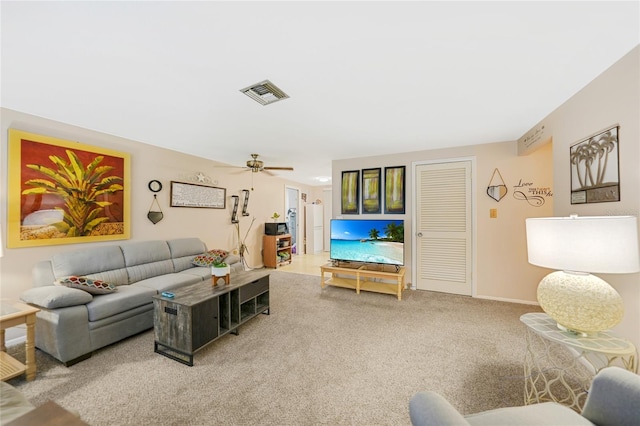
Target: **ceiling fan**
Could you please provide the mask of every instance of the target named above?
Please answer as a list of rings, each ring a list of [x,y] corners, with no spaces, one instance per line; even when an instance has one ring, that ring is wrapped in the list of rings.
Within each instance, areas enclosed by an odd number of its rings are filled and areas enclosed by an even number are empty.
[[[294,171],[293,167],[265,167],[263,161],[258,160],[258,154],[251,154],[252,160],[248,160],[246,163],[246,167],[254,173],[261,172],[266,172],[269,174],[269,170],[273,170]]]

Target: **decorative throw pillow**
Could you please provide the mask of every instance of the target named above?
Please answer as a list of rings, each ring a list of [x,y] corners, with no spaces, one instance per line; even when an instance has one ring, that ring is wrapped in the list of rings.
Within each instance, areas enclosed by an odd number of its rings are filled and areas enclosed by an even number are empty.
[[[218,256],[222,259],[228,255],[229,253],[228,251],[220,249],[213,249],[208,251],[207,250],[207,254]]]
[[[218,249],[213,249],[201,255],[196,256],[192,262],[195,266],[211,266],[216,263],[220,263],[227,256],[228,252],[224,250]]]
[[[112,284],[99,280],[81,276],[72,276],[57,280],[55,284],[78,289],[83,290],[91,294],[106,294],[114,292],[118,289],[116,286]]]

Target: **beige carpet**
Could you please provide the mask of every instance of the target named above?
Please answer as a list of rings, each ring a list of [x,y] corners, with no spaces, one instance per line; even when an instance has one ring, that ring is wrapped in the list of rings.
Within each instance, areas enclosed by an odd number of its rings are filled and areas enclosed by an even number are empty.
[[[375,425],[409,425],[408,401],[415,392],[427,389],[440,392],[464,413],[523,404],[524,327],[518,319],[524,313],[539,310],[533,306],[496,302],[430,292],[406,291],[401,302],[393,296],[328,287],[321,291],[319,277],[275,271],[271,274],[271,316],[261,315],[240,328],[240,336],[226,335],[196,354],[194,367],[185,366],[153,352],[153,330],[149,331],[98,351],[89,359],[68,368],[37,350],[38,373],[36,380],[27,383],[22,377],[11,380],[36,406],[52,399],[64,407],[78,411],[83,419],[93,425]],[[21,345],[8,349],[17,357],[23,356]]]

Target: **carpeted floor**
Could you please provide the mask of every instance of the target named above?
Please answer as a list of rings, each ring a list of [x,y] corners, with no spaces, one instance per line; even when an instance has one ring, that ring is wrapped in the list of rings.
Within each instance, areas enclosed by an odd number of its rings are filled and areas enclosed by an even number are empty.
[[[320,290],[320,277],[275,271],[271,275],[271,316],[261,315],[241,327],[239,336],[227,335],[214,342],[196,354],[194,367],[188,367],[153,352],[153,329],[98,351],[89,359],[68,368],[37,350],[37,379],[27,383],[22,377],[11,380],[35,406],[52,399],[64,407],[78,411],[90,425],[343,425],[409,425],[408,401],[415,392],[428,389],[440,392],[465,414],[498,407],[523,405],[524,325],[518,320],[521,314],[540,310],[534,306],[505,303],[430,292],[406,291],[401,302],[392,296],[330,287]],[[9,352],[19,358],[25,354],[22,345],[9,348]]]

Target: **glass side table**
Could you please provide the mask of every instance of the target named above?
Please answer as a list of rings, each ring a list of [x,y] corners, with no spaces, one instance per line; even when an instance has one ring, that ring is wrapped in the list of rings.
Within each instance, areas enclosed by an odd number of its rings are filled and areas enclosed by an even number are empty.
[[[526,349],[524,367],[525,380],[524,399],[525,405],[549,401],[554,401],[568,406],[580,413],[584,405],[593,376],[603,368],[615,365],[636,373],[638,369],[637,350],[631,342],[610,332],[601,332],[585,337],[558,329],[556,321],[544,313],[530,313],[521,315],[520,319],[526,326]]]

